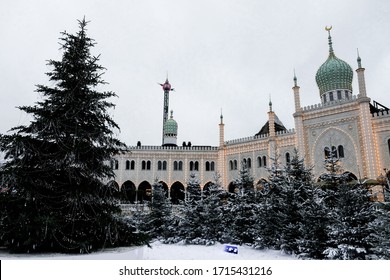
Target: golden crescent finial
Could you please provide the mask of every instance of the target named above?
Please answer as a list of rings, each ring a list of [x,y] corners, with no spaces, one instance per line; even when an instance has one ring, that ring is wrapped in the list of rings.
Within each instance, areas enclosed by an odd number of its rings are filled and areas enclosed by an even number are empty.
[[[332,28],[332,26],[328,27],[327,25],[325,28],[325,30],[329,32]]]

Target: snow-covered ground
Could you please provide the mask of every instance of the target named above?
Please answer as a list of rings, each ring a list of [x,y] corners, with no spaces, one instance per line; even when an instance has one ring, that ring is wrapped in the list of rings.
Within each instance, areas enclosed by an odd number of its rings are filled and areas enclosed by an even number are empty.
[[[272,279],[278,280],[287,279],[295,279],[306,280],[320,277],[322,279],[354,279],[358,280],[380,278],[387,273],[389,263],[385,261],[302,261],[295,257],[273,250],[256,250],[246,246],[238,246],[238,254],[224,252],[225,245],[221,244],[210,246],[175,244],[165,245],[155,241],[150,249],[146,246],[110,249],[85,255],[43,254],[11,254],[0,250],[0,258],[2,262],[1,279],[25,279],[31,279],[50,280],[54,278],[59,280],[78,279],[92,279],[96,280],[119,279],[124,279],[122,273],[126,268],[134,270],[139,268],[172,270],[177,267],[182,273],[184,269],[202,269],[202,274],[184,276],[184,274],[166,274],[158,276],[127,274],[128,279],[147,279],[151,280],[166,279],[212,279],[217,275],[218,279],[254,279],[253,275],[231,275],[227,276],[226,271],[233,273],[231,269],[240,267],[265,268],[266,275],[271,275]]]
[[[48,254],[10,254],[5,251],[0,251],[0,259],[32,259],[43,260],[47,259],[56,260],[74,260],[78,259],[83,260],[293,260],[297,258],[288,255],[276,250],[256,250],[248,246],[238,246],[238,254],[230,253],[225,252],[225,245],[219,243],[212,246],[193,245],[173,244],[166,245],[159,242],[153,242],[150,248],[146,246],[134,247],[125,247],[113,249],[108,249],[85,255]]]

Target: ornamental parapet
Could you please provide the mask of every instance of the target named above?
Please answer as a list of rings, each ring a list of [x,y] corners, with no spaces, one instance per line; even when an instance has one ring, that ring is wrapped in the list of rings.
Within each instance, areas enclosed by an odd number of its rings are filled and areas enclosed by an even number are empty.
[[[150,151],[170,151],[168,150],[177,151],[217,151],[219,147],[207,146],[189,146],[191,147],[185,146],[187,147],[179,146],[145,146],[141,145],[143,146],[133,146],[129,147],[129,150]]]
[[[387,110],[380,111],[378,112],[372,113],[372,117],[375,118],[384,116],[388,116],[390,115],[390,111],[389,109]]]
[[[347,99],[337,100],[331,101],[324,103],[315,104],[315,105],[304,106],[302,112],[308,112],[331,107],[354,102],[358,99],[357,98],[354,94],[352,97],[353,98]]]
[[[251,142],[260,140],[264,140],[269,138],[269,134],[262,134],[260,135],[252,136],[236,139],[225,141],[225,145],[234,145]],[[295,131],[294,129],[290,129],[285,131],[280,131],[276,132],[276,136],[290,135],[295,133]]]

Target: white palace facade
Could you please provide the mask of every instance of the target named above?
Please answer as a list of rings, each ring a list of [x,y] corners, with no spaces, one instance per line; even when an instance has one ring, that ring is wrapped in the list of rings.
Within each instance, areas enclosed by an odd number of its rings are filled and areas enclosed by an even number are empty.
[[[115,174],[114,184],[124,192],[129,202],[148,200],[150,196],[151,185],[157,180],[161,182],[174,203],[182,199],[191,173],[195,173],[200,182],[201,189],[205,189],[218,171],[222,185],[230,191],[234,190],[233,180],[238,177],[241,164],[246,163],[256,183],[260,183],[268,177],[267,168],[270,164],[270,158],[274,157],[276,152],[280,155],[281,164],[286,164],[293,155],[294,148],[298,149],[300,156],[304,157],[306,165],[313,166],[313,175],[318,178],[324,171],[324,160],[331,152],[339,158],[344,171],[356,178],[374,180],[390,168],[390,109],[371,99],[367,94],[364,74],[365,70],[362,66],[360,56],[357,60],[358,92],[352,91],[353,70],[349,64],[336,57],[333,49],[330,29],[328,29],[329,55],[327,59],[319,68],[316,74],[316,78],[321,100],[320,104],[301,107],[300,91],[295,74],[291,97],[294,101],[295,107],[294,119],[295,129],[286,129],[273,111],[271,101],[268,116],[268,120],[257,134],[245,138],[225,141],[223,116],[219,117],[219,146],[194,146],[189,143],[181,146],[177,145],[177,136],[178,126],[172,115],[168,119],[169,105],[169,94],[172,89],[168,79],[161,85],[164,92],[163,125],[163,140],[161,146],[146,146],[139,144],[130,148],[129,152],[116,156],[112,163]]]

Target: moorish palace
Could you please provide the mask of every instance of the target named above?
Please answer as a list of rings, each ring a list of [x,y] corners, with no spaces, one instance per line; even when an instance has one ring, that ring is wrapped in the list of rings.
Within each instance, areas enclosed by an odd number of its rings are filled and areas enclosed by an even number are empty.
[[[225,141],[223,116],[220,117],[219,130],[219,146],[195,146],[188,142],[177,146],[178,125],[169,111],[169,94],[172,89],[168,79],[161,85],[164,93],[162,146],[144,146],[140,142],[127,153],[118,156],[111,162],[116,176],[112,183],[125,193],[129,202],[148,200],[150,196],[151,185],[158,178],[174,203],[183,198],[185,189],[191,173],[195,173],[199,179],[201,188],[205,189],[213,181],[216,172],[220,174],[222,184],[230,191],[234,191],[233,180],[238,177],[241,164],[246,164],[257,185],[268,178],[267,167],[277,151],[282,164],[289,162],[296,147],[308,166],[313,166],[313,173],[318,178],[324,171],[324,158],[332,153],[340,159],[343,170],[355,178],[374,180],[390,167],[390,109],[379,103],[371,100],[367,94],[363,67],[358,54],[357,63],[358,93],[352,90],[353,71],[350,65],[336,56],[333,49],[330,28],[325,28],[328,32],[329,55],[327,59],[319,68],[315,76],[319,91],[321,103],[302,107],[300,101],[300,88],[294,75],[291,99],[294,99],[295,111],[293,115],[295,122],[295,129],[287,129],[278,118],[270,103],[267,121],[258,133],[245,138]]]

